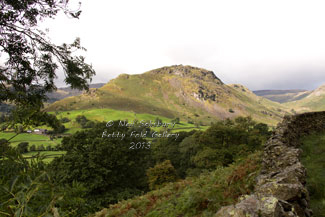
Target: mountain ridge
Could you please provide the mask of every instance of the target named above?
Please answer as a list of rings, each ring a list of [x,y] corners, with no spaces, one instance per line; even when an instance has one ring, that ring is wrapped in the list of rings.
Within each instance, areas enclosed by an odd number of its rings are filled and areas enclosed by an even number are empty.
[[[259,96],[261,96],[275,102],[284,103],[298,100],[302,99],[308,95],[311,91],[300,89],[290,89],[288,90],[257,90],[253,91],[253,93]]]
[[[298,112],[306,112],[317,111],[321,111],[325,110],[325,83],[314,90],[310,91],[307,96],[306,96],[303,98],[298,100],[285,103],[284,105],[293,109]]]
[[[241,85],[233,86],[224,84],[212,71],[192,66],[174,65],[175,66],[163,67],[148,71],[144,73],[135,75],[122,74],[110,81],[102,87],[83,94],[79,96],[70,97],[54,103],[47,108],[48,111],[99,108],[109,108],[130,111],[137,113],[145,113],[161,115],[167,117],[178,117],[189,121],[209,123],[214,120],[252,115],[254,119],[274,124],[279,121],[284,114],[289,114],[285,107],[279,104],[257,96]]]
[[[76,89],[72,89],[69,87],[59,87],[61,88],[57,88],[57,90],[49,93],[47,93],[47,97],[50,99],[46,102],[50,103],[54,103],[52,102],[58,101],[67,97],[74,96],[76,96],[82,94],[84,91]],[[92,84],[89,84],[89,88],[99,88],[106,84],[107,83],[96,83]]]

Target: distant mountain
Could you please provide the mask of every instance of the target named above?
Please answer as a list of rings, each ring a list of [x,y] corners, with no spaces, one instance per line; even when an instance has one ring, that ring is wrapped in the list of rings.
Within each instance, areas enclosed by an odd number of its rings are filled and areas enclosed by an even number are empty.
[[[254,94],[264,97],[272,101],[278,102],[280,103],[284,103],[292,101],[294,101],[302,99],[311,93],[311,91],[310,91],[298,89],[296,90],[259,90],[253,91]]]
[[[232,118],[238,116],[244,116],[251,115],[254,119],[265,122],[274,124],[278,122],[284,114],[288,113],[286,108],[280,104],[255,95],[255,94],[241,85],[226,85],[211,71],[191,66],[175,65],[177,66],[164,67],[146,72],[142,74],[133,75],[123,74],[112,80],[102,87],[97,89],[93,89],[90,93],[84,93],[78,96],[69,97],[53,103],[47,109],[48,111],[61,110],[89,109],[94,108],[110,108],[138,113],[144,113],[155,114],[173,118],[176,117],[190,121],[201,121],[210,124],[211,121],[218,119]]]
[[[309,91],[309,94],[303,98],[298,100],[286,103],[284,105],[288,107],[293,109],[298,112],[317,111],[324,111],[325,109],[325,84],[312,91]]]
[[[56,101],[58,101],[67,97],[80,95],[81,94],[84,92],[76,89],[72,89],[69,87],[64,87],[62,88],[58,88],[57,91],[50,93],[47,94],[47,95],[49,98],[48,103],[52,103]],[[95,84],[91,84],[90,83],[89,88],[99,88],[105,85],[105,83],[96,83]]]

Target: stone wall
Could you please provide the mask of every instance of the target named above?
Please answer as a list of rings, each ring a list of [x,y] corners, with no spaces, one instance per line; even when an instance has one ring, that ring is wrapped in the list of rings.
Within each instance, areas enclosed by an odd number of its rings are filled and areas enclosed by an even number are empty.
[[[262,171],[257,178],[257,183],[253,194],[242,196],[237,204],[223,207],[217,212],[216,217],[226,217],[231,216],[242,217],[307,217],[312,216],[312,212],[309,208],[309,195],[306,186],[306,170],[300,161],[299,157],[302,152],[299,148],[300,144],[300,137],[308,134],[314,131],[324,131],[325,127],[325,112],[313,112],[284,117],[283,121],[279,124],[271,137],[264,146],[264,151]]]

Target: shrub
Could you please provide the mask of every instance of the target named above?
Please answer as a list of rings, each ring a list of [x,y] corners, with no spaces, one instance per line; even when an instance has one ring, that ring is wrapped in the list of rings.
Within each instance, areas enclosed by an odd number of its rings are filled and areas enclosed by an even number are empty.
[[[11,150],[10,143],[5,139],[0,139],[0,159],[4,154],[4,153],[8,151],[10,148]]]
[[[61,125],[57,127],[54,131],[54,133],[63,133],[65,130],[65,126],[63,125]]]
[[[39,146],[38,146],[37,150],[40,151],[44,151],[45,149],[44,145],[42,144]]]
[[[83,128],[93,128],[95,126],[95,122],[91,121],[87,121],[82,127]]]
[[[34,143],[33,145],[30,146],[30,151],[36,151],[36,147]]]
[[[85,123],[89,120],[83,115],[78,115],[75,120],[77,120],[75,121],[81,125],[87,124]]]
[[[153,168],[149,168],[147,171],[147,175],[149,183],[149,188],[151,189],[155,189],[159,188],[168,183],[176,181],[176,171],[172,164],[171,164],[170,160],[166,160],[163,162],[158,164]]]
[[[180,120],[177,116],[175,119],[170,122],[178,124],[180,123]]]
[[[156,117],[155,122],[156,123],[160,122],[160,123],[164,122],[158,117]]]
[[[28,142],[22,142],[18,144],[18,149],[20,153],[27,153],[28,151]]]
[[[65,117],[61,119],[61,122],[64,123],[70,122],[70,119],[66,117]]]

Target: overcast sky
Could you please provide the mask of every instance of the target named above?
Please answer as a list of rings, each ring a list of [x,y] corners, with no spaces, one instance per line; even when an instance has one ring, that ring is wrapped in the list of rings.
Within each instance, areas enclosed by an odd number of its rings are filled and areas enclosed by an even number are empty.
[[[95,0],[82,0],[82,13],[79,20],[69,19],[65,16],[58,16],[55,20],[47,21],[43,25],[49,27],[51,39],[57,43],[72,42],[74,38],[80,37],[82,45],[87,48],[86,60],[92,64],[97,73],[92,82],[106,82],[122,73],[137,74],[157,68],[176,64],[191,65],[211,70],[225,83],[237,83],[245,85],[251,90],[264,89],[314,89],[325,82],[325,1],[308,0],[304,1],[298,0],[222,0]],[[62,81],[57,84],[62,87]]]

